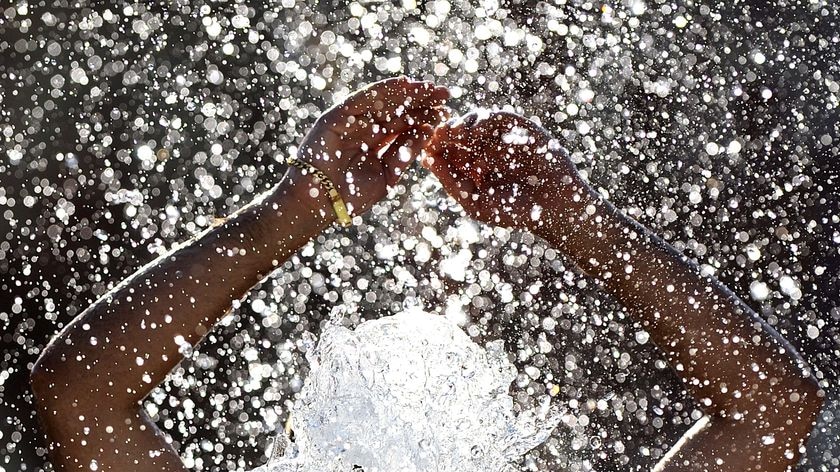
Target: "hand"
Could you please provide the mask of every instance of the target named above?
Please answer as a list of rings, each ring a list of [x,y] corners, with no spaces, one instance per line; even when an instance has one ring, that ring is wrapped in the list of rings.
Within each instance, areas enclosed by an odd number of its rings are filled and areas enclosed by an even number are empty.
[[[358,91],[324,113],[305,137],[298,152],[298,159],[310,163],[328,175],[347,204],[352,214],[361,214],[386,195],[387,187],[395,185],[405,170],[421,152],[436,125],[449,116],[443,104],[450,94],[445,87],[437,87],[427,81],[413,81],[403,76],[374,83]],[[335,216],[325,190],[313,181],[312,177],[293,168],[289,171],[295,186],[305,190],[309,197],[303,199],[332,222]]]
[[[541,127],[533,122],[513,113],[478,110],[451,121],[437,128],[426,150],[427,156],[423,162],[439,179],[449,194],[455,198],[472,217],[490,224],[537,231],[552,217],[569,217],[576,208],[582,194],[589,192],[589,188],[579,175],[566,150]]]

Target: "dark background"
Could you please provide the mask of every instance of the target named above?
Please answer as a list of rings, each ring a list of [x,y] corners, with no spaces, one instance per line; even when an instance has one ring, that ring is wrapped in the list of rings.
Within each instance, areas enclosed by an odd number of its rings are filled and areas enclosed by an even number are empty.
[[[582,170],[611,200],[719,277],[796,346],[810,362],[830,400],[812,440],[803,470],[839,470],[838,405],[840,199],[838,195],[838,6],[805,2],[646,2],[626,1],[605,5],[586,2],[419,2],[415,10],[404,4],[323,2],[309,4],[186,2],[149,3],[44,1],[0,4],[0,468],[38,471],[45,466],[44,443],[33,415],[26,374],[46,341],[86,306],[140,266],[244,204],[283,175],[282,157],[332,99],[369,81],[401,73],[461,88],[452,105],[461,113],[474,106],[509,106],[538,120],[565,142]],[[147,402],[147,410],[172,436],[191,468],[221,470],[258,466],[306,367],[294,342],[304,330],[314,330],[340,300],[365,316],[380,316],[408,304],[462,305],[471,315],[470,333],[478,339],[505,338],[520,367],[537,366],[543,373],[540,378],[519,377],[514,388],[518,404],[534,403],[552,380],[564,387],[558,399],[590,423],[562,431],[529,458],[543,470],[647,468],[692,421],[694,408],[652,347],[635,344],[633,322],[592,283],[528,236],[481,228],[479,240],[466,242],[446,229],[463,222],[423,172],[417,172],[359,228],[327,234],[259,286]],[[472,258],[465,281],[450,280],[437,264],[461,248],[487,250],[486,258]],[[751,285],[763,282],[770,288],[767,299],[751,298]],[[711,141],[725,149],[735,139],[741,152],[707,153]],[[530,353],[542,339],[553,345],[553,355]],[[782,276],[793,278],[800,292],[780,290]],[[411,240],[432,245],[431,258],[424,258]],[[383,246],[401,247],[397,257],[381,257]],[[437,230],[444,242],[434,246],[425,227]],[[594,91],[592,101],[581,103],[581,89]],[[326,79],[324,91],[313,86],[315,75]],[[496,278],[482,283],[482,269]],[[489,36],[475,30],[487,23]]]

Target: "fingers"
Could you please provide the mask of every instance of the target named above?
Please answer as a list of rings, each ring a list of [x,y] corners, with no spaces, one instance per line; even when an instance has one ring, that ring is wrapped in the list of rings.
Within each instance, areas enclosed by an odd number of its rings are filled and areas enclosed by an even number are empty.
[[[403,133],[394,140],[382,156],[383,165],[385,172],[386,184],[393,187],[398,182],[405,170],[420,154],[425,146],[427,141],[432,135],[434,128],[427,123]]]
[[[370,113],[384,116],[397,113],[401,110],[416,108],[430,108],[442,104],[449,96],[448,88],[435,86],[431,82],[423,81],[413,81],[405,77],[397,77],[373,83],[349,96],[337,109],[345,116],[349,116]]]
[[[448,118],[449,114],[448,110],[444,107],[436,107],[432,108],[424,108],[416,109],[404,112],[398,116],[390,117],[388,120],[369,122],[366,129],[367,137],[363,132],[358,136],[351,137],[354,139],[374,138],[376,134],[389,134],[402,133],[412,128],[421,126],[427,124],[433,127],[438,125]]]
[[[483,109],[478,109],[445,123],[439,127],[430,143],[429,153],[434,156],[443,155],[450,166],[472,179],[476,187],[481,188],[483,182],[489,178],[494,180],[505,179],[520,170],[533,168],[535,156],[544,154],[534,152],[543,146],[548,151],[547,133],[537,124],[517,114],[506,112],[494,112]]]
[[[413,129],[422,127],[427,125],[433,128],[446,119],[449,115],[448,109],[438,107],[415,110],[406,113],[385,124],[373,123],[368,123],[363,127],[357,128],[354,133],[346,133],[341,139],[352,144],[363,143],[368,149],[377,154],[382,147],[387,145],[394,139],[395,135],[400,135]]]
[[[502,111],[493,111],[485,109],[476,109],[454,120],[450,120],[441,127],[447,130],[448,139],[456,139],[461,141],[484,142],[489,140],[497,141],[501,144],[512,145],[519,145],[532,143],[543,136],[549,133],[536,123],[520,115],[514,113]]]

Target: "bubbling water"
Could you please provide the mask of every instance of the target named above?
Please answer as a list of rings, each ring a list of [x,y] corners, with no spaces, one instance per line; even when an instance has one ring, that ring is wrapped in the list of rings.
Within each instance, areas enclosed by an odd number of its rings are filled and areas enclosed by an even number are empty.
[[[501,341],[490,342],[485,349],[476,344],[452,321],[416,309],[395,315],[361,323],[354,331],[334,324],[326,328],[317,346],[307,354],[312,370],[293,410],[291,420],[296,442],[290,444],[285,436],[279,437],[283,453],[254,472],[348,471],[360,466],[366,472],[405,471],[474,472],[490,470],[514,470],[513,464],[525,453],[544,442],[559,423],[561,416],[556,408],[546,405],[515,415],[509,389],[517,371],[508,360]]]

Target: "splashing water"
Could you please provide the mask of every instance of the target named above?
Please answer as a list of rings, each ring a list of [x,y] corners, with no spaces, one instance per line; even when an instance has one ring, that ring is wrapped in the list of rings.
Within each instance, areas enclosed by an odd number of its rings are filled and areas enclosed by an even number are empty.
[[[262,472],[347,471],[357,466],[368,472],[387,471],[460,471],[513,470],[511,463],[546,440],[560,421],[560,413],[546,405],[515,415],[509,389],[517,371],[507,358],[500,341],[490,342],[484,350],[450,320],[413,309],[393,316],[361,323],[355,331],[333,325],[324,330],[319,345],[307,355],[312,365],[310,376],[292,412],[295,443],[287,447],[282,457],[256,470]]]
[[[403,73],[451,86],[456,111],[496,106],[533,117],[568,148],[575,163],[602,194],[736,292],[804,354],[835,404],[825,415],[804,470],[835,471],[840,465],[838,386],[840,197],[837,191],[840,87],[840,2],[795,1],[604,2],[434,1],[191,1],[37,2],[18,0],[0,8],[0,296],[0,467],[10,470],[49,470],[43,435],[36,422],[27,373],[49,339],[112,286],[175,244],[181,244],[243,206],[283,177],[283,161],[321,112],[367,82]],[[554,249],[529,235],[467,222],[433,179],[412,167],[399,185],[352,229],[326,232],[271,275],[196,347],[182,343],[187,360],[143,403],[146,414],[171,438],[188,468],[197,471],[243,471],[266,462],[265,447],[309,373],[297,337],[318,327],[332,306],[357,303],[356,313],[393,313],[410,303],[464,309],[464,330],[481,346],[488,339],[503,339],[519,374],[512,388],[515,408],[529,409],[553,394],[552,402],[569,407],[568,424],[522,461],[527,471],[649,470],[701,414],[640,324]]]

